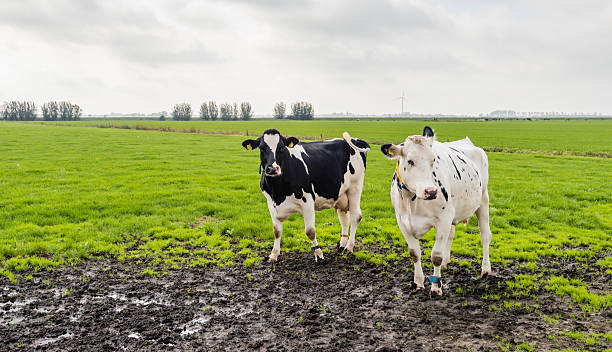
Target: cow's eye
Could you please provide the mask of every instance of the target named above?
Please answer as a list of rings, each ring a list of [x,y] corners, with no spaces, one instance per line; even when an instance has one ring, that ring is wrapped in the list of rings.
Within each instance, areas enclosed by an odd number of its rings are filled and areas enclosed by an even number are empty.
[[[413,161],[411,160],[407,160],[407,163],[412,166],[414,166],[415,165]]]

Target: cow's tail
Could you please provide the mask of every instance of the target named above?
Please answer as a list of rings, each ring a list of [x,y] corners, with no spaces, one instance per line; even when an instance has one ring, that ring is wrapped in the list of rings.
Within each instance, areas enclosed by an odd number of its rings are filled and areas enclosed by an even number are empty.
[[[368,144],[364,142],[366,146],[369,146],[365,148],[363,148],[357,147],[353,142],[351,137],[348,132],[344,132],[343,135],[343,137],[345,140],[349,145],[351,147],[359,152],[363,152],[366,153],[370,151],[369,145]]]

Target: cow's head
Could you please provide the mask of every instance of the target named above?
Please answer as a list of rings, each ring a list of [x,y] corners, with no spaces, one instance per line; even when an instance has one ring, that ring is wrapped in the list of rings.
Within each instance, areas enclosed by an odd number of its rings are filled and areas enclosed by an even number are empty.
[[[404,142],[398,145],[386,144],[381,146],[381,151],[387,158],[397,160],[398,165],[397,169],[401,179],[407,188],[419,198],[430,200],[436,198],[437,190],[432,173],[433,169],[434,157],[432,146],[434,139],[434,131],[427,125],[423,131],[422,135],[409,136]]]
[[[260,152],[260,162],[266,176],[273,177],[281,176],[284,161],[286,160],[289,153],[287,148],[291,148],[299,143],[298,139],[294,137],[290,137],[286,138],[281,135],[280,132],[274,129],[268,129],[263,134],[263,135],[255,140],[249,139],[242,142],[242,146],[249,150],[259,148]]]

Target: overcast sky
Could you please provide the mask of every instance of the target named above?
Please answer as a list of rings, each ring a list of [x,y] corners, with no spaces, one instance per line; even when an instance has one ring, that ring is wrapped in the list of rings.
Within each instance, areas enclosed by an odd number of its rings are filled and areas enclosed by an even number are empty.
[[[251,101],[256,114],[270,114],[275,102],[312,101],[316,112],[396,113],[400,111],[399,96],[405,91],[405,111],[422,113],[480,113],[498,109],[514,109],[518,111],[575,111],[612,113],[612,1],[564,0],[534,1],[439,1],[343,0],[333,1],[247,0],[173,1],[3,0],[0,4],[0,102],[15,99],[33,100],[39,105],[49,100],[69,100],[82,106],[86,114],[116,112],[155,112],[169,109],[177,102],[190,102],[197,111],[202,101],[232,102]]]

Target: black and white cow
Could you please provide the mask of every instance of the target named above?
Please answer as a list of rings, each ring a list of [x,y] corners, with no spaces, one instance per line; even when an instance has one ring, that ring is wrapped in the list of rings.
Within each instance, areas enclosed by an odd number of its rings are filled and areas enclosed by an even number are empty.
[[[461,222],[466,222],[475,213],[477,217],[483,249],[482,269],[481,274],[485,276],[491,273],[489,257],[489,246],[492,236],[489,225],[488,166],[488,158],[483,150],[473,145],[469,138],[451,142],[441,143],[435,140],[433,130],[426,125],[421,135],[410,136],[400,145],[386,144],[380,149],[387,158],[396,160],[396,166],[391,187],[391,199],[395,210],[397,222],[408,245],[414,265],[414,281],[418,289],[424,288],[424,277],[421,265],[421,250],[418,240],[434,226],[436,231],[435,242],[431,254],[431,259],[434,266],[434,274],[430,277],[431,291],[442,294],[440,282],[440,269],[446,267],[450,261],[450,253],[456,225]]]
[[[266,198],[273,225],[275,240],[273,248],[269,257],[270,262],[276,262],[279,254],[283,223],[289,216],[297,212],[303,214],[306,234],[312,243],[315,260],[323,259],[323,253],[316,240],[315,221],[315,211],[330,208],[336,208],[342,229],[340,246],[350,253],[354,249],[356,229],[361,220],[360,199],[363,187],[367,153],[370,149],[367,142],[357,139],[353,139],[345,132],[342,139],[305,143],[301,142],[295,137],[283,137],[276,129],[268,129],[256,140],[249,139],[242,142],[242,146],[249,150],[260,148],[260,166],[263,170],[260,183],[262,192]]]

